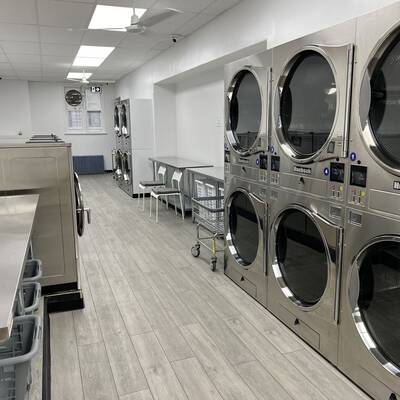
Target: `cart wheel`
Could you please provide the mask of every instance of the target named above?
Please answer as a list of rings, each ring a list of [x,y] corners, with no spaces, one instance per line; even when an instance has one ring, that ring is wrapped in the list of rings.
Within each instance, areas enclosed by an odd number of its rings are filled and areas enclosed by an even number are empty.
[[[217,260],[216,259],[212,259],[214,260],[211,260],[210,264],[211,270],[212,271],[214,272],[216,269]]]
[[[191,249],[192,256],[196,258],[199,257],[200,253],[200,245],[196,245],[198,244],[194,245]]]

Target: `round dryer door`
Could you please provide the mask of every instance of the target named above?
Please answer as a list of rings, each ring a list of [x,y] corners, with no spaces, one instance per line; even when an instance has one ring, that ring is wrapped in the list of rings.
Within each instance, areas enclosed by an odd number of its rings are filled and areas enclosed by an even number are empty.
[[[120,126],[119,111],[117,106],[115,106],[114,111],[114,130],[117,136],[120,132]]]
[[[259,223],[255,208],[248,194],[241,191],[234,192],[229,201],[228,211],[229,217],[229,232],[227,238],[228,247],[238,263],[244,267],[251,265],[255,260],[257,256],[259,240]]]
[[[256,76],[249,70],[242,70],[234,78],[228,91],[229,107],[228,114],[228,129],[231,133],[228,137],[233,148],[238,152],[242,154],[248,154],[256,144],[261,127],[262,111],[262,99],[261,90]]]
[[[351,290],[358,292],[358,300],[356,292],[351,294],[357,298],[353,313],[357,328],[365,344],[377,359],[391,372],[400,376],[400,239],[387,238],[379,240],[365,248],[357,258],[353,270],[353,283]]]
[[[395,169],[400,173],[400,65],[398,61],[400,58],[400,34],[393,38],[391,38],[383,49],[375,55],[369,68],[368,75],[369,79],[364,79],[364,85],[368,86],[371,94],[368,118],[369,124],[368,129],[373,141],[376,145],[372,150],[381,161],[388,166]]]
[[[314,220],[304,212],[298,209],[293,209],[285,210],[277,220],[276,227],[275,254],[276,255],[273,267],[273,271],[278,282],[284,294],[292,301],[298,305],[305,307],[311,307],[318,303],[322,297],[328,284],[328,269],[329,261],[325,244],[323,237]]]
[[[122,159],[122,163],[123,177],[124,181],[129,182],[130,182],[131,178],[130,156],[130,154],[128,153],[123,153]]]
[[[282,136],[281,141],[289,145],[291,157],[301,160],[306,160],[318,154],[327,143],[334,125],[336,115],[337,103],[336,82],[331,66],[326,58],[315,50],[307,50],[300,53],[290,62],[281,80],[281,87],[279,120]]]
[[[129,136],[128,125],[128,121],[127,110],[125,105],[124,103],[121,107],[121,130],[123,135],[125,136]]]
[[[123,165],[122,154],[120,150],[119,149],[116,153],[115,157],[116,169],[115,174],[116,172],[117,179],[121,179],[122,177],[123,171],[122,173]]]

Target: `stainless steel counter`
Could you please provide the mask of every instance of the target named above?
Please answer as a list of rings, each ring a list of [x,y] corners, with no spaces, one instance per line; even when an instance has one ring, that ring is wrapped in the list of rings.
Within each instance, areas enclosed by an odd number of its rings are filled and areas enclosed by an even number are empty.
[[[197,168],[206,167],[212,167],[212,165],[210,164],[185,159],[177,157],[152,157],[151,156],[150,161],[160,164],[166,165],[177,169]]]
[[[8,339],[11,331],[13,320],[13,308],[18,288],[23,276],[23,272],[28,250],[38,203],[39,199],[39,195],[23,195],[19,196],[10,196],[0,197],[0,253],[1,257],[0,262],[0,341]]]
[[[194,175],[203,176],[209,178],[216,181],[220,183],[224,183],[224,167],[204,167],[202,168],[191,168],[187,169],[188,172]]]

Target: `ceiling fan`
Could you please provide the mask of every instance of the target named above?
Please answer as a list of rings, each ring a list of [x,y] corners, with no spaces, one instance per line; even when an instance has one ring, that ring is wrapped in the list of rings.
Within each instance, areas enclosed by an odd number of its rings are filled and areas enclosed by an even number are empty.
[[[136,14],[135,1],[133,0],[132,9],[133,9],[133,13],[131,17],[130,25],[123,27],[100,27],[94,29],[101,30],[132,33],[133,34],[141,34],[145,33],[148,29],[155,25],[164,21],[178,14],[182,14],[182,11],[176,9],[170,8],[165,8],[161,10],[148,10],[140,17]],[[78,28],[68,28],[69,31],[80,30],[94,30],[91,28],[86,28],[82,29]]]

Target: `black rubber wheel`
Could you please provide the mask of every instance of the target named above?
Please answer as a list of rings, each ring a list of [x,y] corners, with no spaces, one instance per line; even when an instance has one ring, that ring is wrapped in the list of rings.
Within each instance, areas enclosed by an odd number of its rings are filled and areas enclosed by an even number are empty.
[[[200,253],[200,246],[198,245],[194,245],[191,249],[192,256],[196,258],[199,257]]]
[[[211,271],[213,271],[213,273],[216,269],[217,260],[211,260],[210,265]]]

